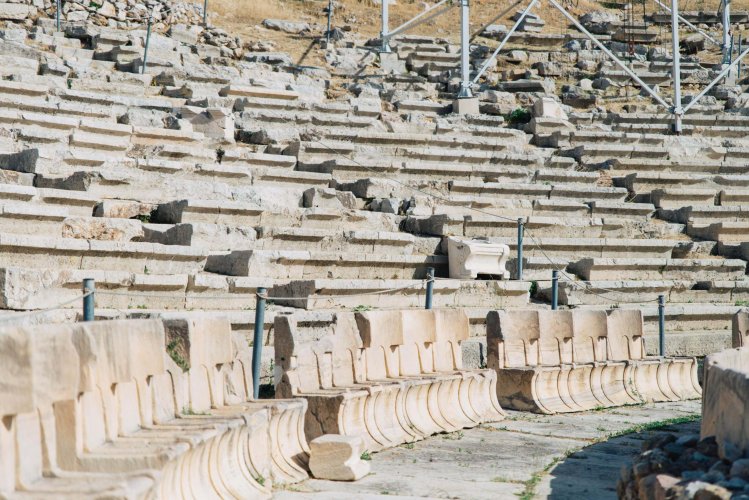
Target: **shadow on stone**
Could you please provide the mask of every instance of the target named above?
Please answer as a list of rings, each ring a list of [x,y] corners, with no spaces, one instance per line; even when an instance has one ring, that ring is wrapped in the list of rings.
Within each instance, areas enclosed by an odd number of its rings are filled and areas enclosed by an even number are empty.
[[[657,434],[665,432],[680,433],[699,433],[699,419],[698,421],[667,425],[660,427],[618,436],[589,446],[565,458],[549,471],[550,480],[546,498],[557,500],[568,500],[584,498],[607,499],[617,499],[617,482],[621,474],[621,466],[631,466],[632,459],[641,452],[643,442]]]

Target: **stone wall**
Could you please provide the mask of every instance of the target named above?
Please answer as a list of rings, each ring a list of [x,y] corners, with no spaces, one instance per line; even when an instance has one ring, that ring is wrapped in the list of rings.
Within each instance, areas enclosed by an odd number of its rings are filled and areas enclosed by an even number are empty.
[[[702,438],[714,436],[720,448],[721,457],[749,453],[749,389],[749,347],[743,347],[724,351],[707,356],[705,363],[703,414],[701,432]]]

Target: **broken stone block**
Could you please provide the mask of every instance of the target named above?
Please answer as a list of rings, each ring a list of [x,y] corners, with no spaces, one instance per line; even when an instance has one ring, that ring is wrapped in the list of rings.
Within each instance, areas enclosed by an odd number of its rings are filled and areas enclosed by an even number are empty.
[[[533,113],[534,117],[547,118],[553,118],[561,120],[568,120],[568,116],[564,111],[559,103],[554,99],[550,97],[542,97],[533,104]]]
[[[306,190],[303,194],[303,208],[329,208],[338,209],[343,208],[352,209],[356,208],[356,198],[351,192],[345,191],[340,191],[330,188],[325,188],[316,187]]]
[[[360,458],[365,449],[363,439],[359,436],[348,436],[333,434],[325,434],[315,439],[310,442],[310,454],[309,465],[312,475],[318,479],[342,481],[355,481],[367,475],[370,471],[370,464]]]
[[[479,274],[490,275],[502,279],[509,279],[510,273],[505,268],[510,252],[509,246],[498,243],[492,243],[482,240],[469,240],[453,237],[448,237],[449,274],[451,279],[475,279]]]
[[[298,34],[310,30],[310,26],[308,23],[271,19],[265,19],[262,24],[266,28],[277,31],[281,31],[292,34]]]

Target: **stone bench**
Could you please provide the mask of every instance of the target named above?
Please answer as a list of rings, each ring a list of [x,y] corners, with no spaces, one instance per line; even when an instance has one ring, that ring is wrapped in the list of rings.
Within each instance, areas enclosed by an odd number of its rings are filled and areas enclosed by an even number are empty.
[[[0,235],[0,255],[5,266],[32,267],[39,265],[39,253],[45,253],[44,264],[65,269],[101,269],[111,267],[116,262],[117,269],[131,272],[160,273],[164,274],[177,273],[188,273],[202,270],[208,252],[190,247],[162,245],[151,243],[90,240],[67,238],[51,238],[4,233]]]
[[[277,316],[275,326],[276,365],[282,374],[275,393],[282,397],[301,396],[307,399],[309,406],[304,432],[310,440],[324,434],[339,434],[362,437],[368,450],[375,451],[424,438],[438,432],[451,432],[485,422],[501,420],[505,415],[496,401],[495,376],[491,370],[462,370],[460,342],[468,338],[468,317],[460,310],[387,311],[337,314],[335,323],[322,335],[307,339],[298,331],[294,316]]]
[[[234,276],[258,276],[282,279],[304,279],[326,274],[328,278],[403,279],[424,278],[428,267],[434,267],[438,276],[447,276],[448,258],[441,255],[390,255],[293,250],[249,250],[247,251],[235,251],[225,255],[214,255],[209,257],[205,267],[205,271]]]
[[[3,444],[0,480],[0,494],[16,497],[39,496],[175,497],[187,490],[208,497],[268,498],[272,485],[307,479],[304,465],[308,450],[301,426],[307,403],[303,400],[256,402],[249,398],[252,382],[248,350],[242,339],[233,338],[228,323],[208,320],[168,321],[146,320],[105,322],[4,329],[0,334],[1,353],[8,358],[1,363],[5,384],[2,390],[4,425],[0,431]]]
[[[288,283],[279,283],[270,290],[269,296],[275,304],[311,310],[363,307],[384,308],[422,308],[425,302],[425,284],[420,280],[366,279],[320,279],[298,280]],[[522,307],[528,304],[530,283],[516,281],[439,279],[433,283],[433,303],[435,307],[487,307],[499,305],[503,307]],[[398,291],[385,292],[394,289]]]
[[[672,358],[650,357],[645,355],[642,314],[639,310],[615,310],[609,311],[576,309],[569,311],[541,311],[537,310],[491,311],[487,317],[487,364],[498,373],[497,393],[500,403],[510,408],[550,414],[579,411],[653,401],[674,401],[700,397],[701,390],[697,380],[697,361],[693,358]]]
[[[737,279],[743,277],[746,273],[746,262],[739,259],[684,259],[650,258],[646,259],[632,258],[588,258],[577,261],[568,268],[583,280],[615,280],[619,279],[660,280],[690,280],[711,279],[719,277],[723,279]]]

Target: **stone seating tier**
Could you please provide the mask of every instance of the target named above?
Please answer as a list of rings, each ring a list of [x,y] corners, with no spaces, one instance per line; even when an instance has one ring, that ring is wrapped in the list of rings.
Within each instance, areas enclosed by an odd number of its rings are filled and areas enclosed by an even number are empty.
[[[233,337],[228,324],[217,320],[156,320],[103,322],[0,329],[0,355],[4,356],[2,398],[3,425],[0,432],[0,494],[7,498],[46,497],[172,498],[190,493],[210,497],[269,498],[272,484],[296,482],[306,478],[305,463],[308,450],[302,427],[306,404],[302,399],[260,402],[251,400],[252,378],[246,343]]]
[[[495,374],[489,370],[463,370],[460,343],[469,336],[468,317],[461,310],[396,310],[359,313],[336,313],[334,324],[325,332],[307,339],[298,328],[294,316],[276,316],[275,348],[276,365],[282,375],[276,389],[279,396],[303,396],[310,404],[304,431],[309,439],[325,434],[338,434],[363,437],[367,450],[374,451],[423,438],[437,432],[451,432],[485,422],[501,420],[505,414],[496,402]]]
[[[673,401],[700,397],[701,391],[697,378],[697,362],[695,358],[666,358],[645,356],[642,313],[638,310],[615,309],[610,311],[576,309],[568,311],[531,310],[493,311],[487,317],[487,365],[498,372],[497,394],[500,403],[508,408],[545,413],[571,412],[652,401]]]

